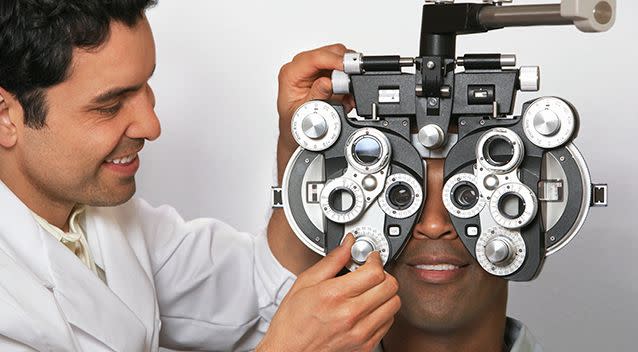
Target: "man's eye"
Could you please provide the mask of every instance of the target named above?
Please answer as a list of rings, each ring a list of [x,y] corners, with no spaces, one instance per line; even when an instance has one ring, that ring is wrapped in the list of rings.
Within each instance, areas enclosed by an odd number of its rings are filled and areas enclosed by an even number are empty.
[[[117,111],[118,113],[122,106],[121,102],[111,106],[96,109],[96,111],[100,113],[100,114],[107,115],[111,116],[117,114]]]

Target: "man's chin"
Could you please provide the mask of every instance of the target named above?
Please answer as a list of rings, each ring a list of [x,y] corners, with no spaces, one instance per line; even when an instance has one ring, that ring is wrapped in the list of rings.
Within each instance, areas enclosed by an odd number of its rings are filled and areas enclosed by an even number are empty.
[[[125,203],[131,199],[134,195],[136,191],[136,185],[134,180],[124,185],[119,185],[112,187],[108,188],[103,194],[97,195],[83,204],[96,207],[111,207],[120,205]]]

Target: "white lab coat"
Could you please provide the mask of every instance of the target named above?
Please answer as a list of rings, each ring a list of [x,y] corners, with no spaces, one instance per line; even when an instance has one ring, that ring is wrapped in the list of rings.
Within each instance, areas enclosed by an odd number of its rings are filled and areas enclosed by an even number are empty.
[[[257,236],[238,232],[227,225],[212,219],[200,219],[186,223],[171,207],[152,208],[142,200],[134,199],[121,206],[106,208],[87,207],[84,228],[95,259],[105,271],[108,287],[71,252],[38,225],[27,207],[0,181],[0,351],[120,351],[125,352],[158,351],[160,345],[171,349],[229,351],[253,349],[263,335],[278,305],[294,280],[294,276],[280,266],[269,250],[265,235]]]

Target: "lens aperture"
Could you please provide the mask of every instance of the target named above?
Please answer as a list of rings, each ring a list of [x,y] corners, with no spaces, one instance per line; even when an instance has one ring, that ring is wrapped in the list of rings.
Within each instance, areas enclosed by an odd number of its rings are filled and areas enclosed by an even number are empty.
[[[357,140],[354,144],[352,151],[356,161],[363,165],[372,165],[378,162],[381,157],[382,149],[380,142],[375,138],[371,136],[363,136]]]
[[[506,165],[513,159],[514,155],[514,147],[509,139],[502,136],[497,135],[487,140],[484,145],[483,149],[483,153],[490,164],[496,166],[502,166]]]
[[[525,203],[523,199],[519,195],[515,193],[505,193],[500,199],[498,203],[498,207],[500,214],[509,219],[516,219],[523,215],[525,208]]]
[[[351,210],[354,206],[355,202],[355,196],[350,190],[346,189],[335,189],[329,196],[329,204],[332,209],[336,212],[341,213],[346,213]]]
[[[469,182],[461,182],[452,189],[452,200],[455,206],[463,210],[471,209],[478,203],[479,199],[479,192],[475,185]]]
[[[392,206],[398,210],[402,210],[406,209],[410,207],[414,200],[414,194],[412,189],[407,183],[399,182],[391,187],[388,191],[387,197],[389,202]]]

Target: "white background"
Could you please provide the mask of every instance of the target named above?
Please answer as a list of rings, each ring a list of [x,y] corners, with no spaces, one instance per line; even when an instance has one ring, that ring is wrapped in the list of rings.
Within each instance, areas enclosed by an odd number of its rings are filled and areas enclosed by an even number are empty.
[[[148,13],[157,41],[158,67],[152,82],[157,98],[157,110],[163,126],[163,135],[158,141],[148,144],[142,155],[142,166],[138,179],[138,194],[156,205],[167,203],[174,206],[187,218],[210,216],[222,219],[242,230],[257,232],[265,228],[268,197],[272,179],[277,131],[276,97],[278,69],[297,52],[336,42],[368,54],[418,55],[421,9],[421,1],[340,0],[308,1],[293,0],[265,1],[160,1],[160,5]],[[508,314],[525,322],[548,351],[635,351],[634,341],[638,321],[638,268],[634,259],[638,244],[638,210],[636,134],[637,106],[638,27],[635,23],[638,6],[637,1],[619,0],[616,26],[606,34],[584,34],[572,27],[509,29],[459,38],[457,53],[497,52],[517,54],[519,65],[540,65],[542,74],[542,91],[518,94],[517,114],[523,102],[541,95],[557,95],[571,101],[581,113],[581,132],[576,142],[589,164],[593,180],[610,184],[610,207],[593,209],[584,228],[570,245],[547,261],[541,276],[531,283],[511,283]],[[538,3],[542,1],[517,1],[521,3]]]

